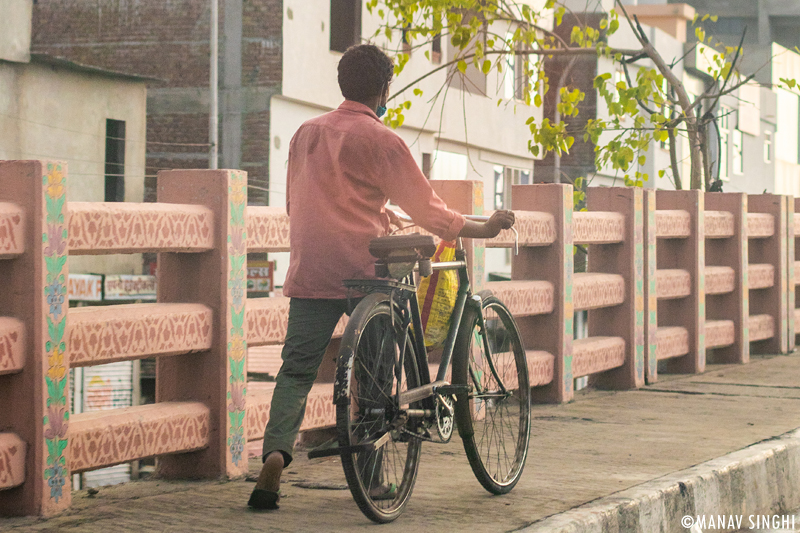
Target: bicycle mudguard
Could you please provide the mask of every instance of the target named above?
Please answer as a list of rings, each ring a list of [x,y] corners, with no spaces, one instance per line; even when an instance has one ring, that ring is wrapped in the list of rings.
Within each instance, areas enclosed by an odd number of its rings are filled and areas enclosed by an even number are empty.
[[[356,330],[357,324],[362,323],[362,316],[370,312],[374,307],[380,303],[389,301],[389,297],[386,293],[374,292],[364,297],[356,307],[349,319],[341,341],[334,384],[333,401],[334,405],[345,404],[349,401],[349,383],[352,372],[352,354],[361,332]],[[349,361],[347,366],[340,363],[343,361]]]

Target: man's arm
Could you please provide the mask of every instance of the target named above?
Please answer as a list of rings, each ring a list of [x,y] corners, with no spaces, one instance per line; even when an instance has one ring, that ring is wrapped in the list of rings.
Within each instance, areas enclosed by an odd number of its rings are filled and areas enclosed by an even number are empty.
[[[512,227],[515,221],[515,216],[513,211],[500,210],[494,212],[487,222],[478,222],[467,219],[464,226],[459,233],[459,237],[470,238],[492,238],[498,235],[501,230],[508,229]]]

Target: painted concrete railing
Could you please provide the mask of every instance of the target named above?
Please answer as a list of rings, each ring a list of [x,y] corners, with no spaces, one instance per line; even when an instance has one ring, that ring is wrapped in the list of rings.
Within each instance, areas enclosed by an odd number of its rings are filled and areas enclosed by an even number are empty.
[[[65,166],[59,162],[0,162],[0,376],[0,514],[52,514],[70,505],[70,474],[157,455],[159,474],[169,478],[236,477],[247,471],[247,442],[260,440],[268,415],[274,381],[247,382],[247,372],[275,377],[288,316],[288,298],[245,298],[246,252],[287,252],[289,221],[282,207],[246,207],[246,176],[240,171],[169,171],[159,173],[157,204],[67,203]],[[784,353],[794,347],[794,248],[795,226],[794,201],[789,197],[614,188],[589,190],[587,212],[573,212],[573,193],[569,185],[515,186],[512,193],[521,253],[513,258],[511,281],[481,284],[485,247],[513,247],[510,230],[488,241],[467,241],[468,259],[477,290],[490,289],[508,304],[522,329],[535,400],[549,402],[570,401],[575,377],[590,376],[593,383],[603,388],[634,388],[656,380],[660,359],[668,372],[703,372],[707,348],[719,361],[747,363],[750,349]],[[159,252],[158,303],[70,309],[66,289],[68,255],[146,252]],[[69,368],[156,356],[157,360],[157,404],[72,415],[68,414]],[[332,426],[335,414],[331,399],[335,357],[347,317],[340,322],[311,393],[303,429]],[[448,181],[431,183],[449,206],[463,213],[482,213],[483,193],[479,183]],[[589,316],[589,338],[574,340],[573,313],[585,309]],[[574,273],[573,246],[588,246],[587,272]]]

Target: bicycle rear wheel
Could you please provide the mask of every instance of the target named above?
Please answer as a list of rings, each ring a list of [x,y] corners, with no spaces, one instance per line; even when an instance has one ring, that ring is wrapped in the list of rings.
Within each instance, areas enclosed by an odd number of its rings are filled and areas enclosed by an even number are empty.
[[[364,448],[354,453],[342,453],[341,457],[346,479],[352,495],[362,512],[373,521],[380,523],[390,522],[398,517],[407,503],[417,476],[421,442],[404,431],[409,421],[401,418],[395,395],[399,379],[402,390],[419,386],[419,380],[414,349],[410,335],[406,334],[404,339],[398,339],[394,324],[399,322],[396,314],[393,318],[388,297],[375,293],[366,297],[357,307],[349,321],[343,339],[338,361],[336,405],[338,441],[340,446],[352,446],[379,441],[378,449]],[[400,350],[405,345],[405,362],[402,369],[398,369]]]
[[[482,301],[484,327],[481,326],[479,313],[474,308],[465,311],[454,349],[453,382],[459,384],[470,384],[472,389],[467,398],[459,397],[455,407],[456,420],[471,467],[477,479],[486,490],[494,494],[503,494],[512,490],[520,478],[526,461],[530,432],[530,393],[526,357],[514,319],[503,303],[495,297],[488,297]],[[488,343],[491,358],[487,356],[484,342]]]

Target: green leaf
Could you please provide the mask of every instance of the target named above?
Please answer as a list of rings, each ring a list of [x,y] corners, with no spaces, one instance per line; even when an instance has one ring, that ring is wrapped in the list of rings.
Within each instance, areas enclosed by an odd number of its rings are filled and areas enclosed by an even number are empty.
[[[491,68],[491,61],[487,59],[485,59],[482,65],[482,71],[484,74],[488,74],[490,72]]]
[[[458,61],[457,66],[458,70],[462,73],[465,73],[467,68],[467,64],[463,59]]]

